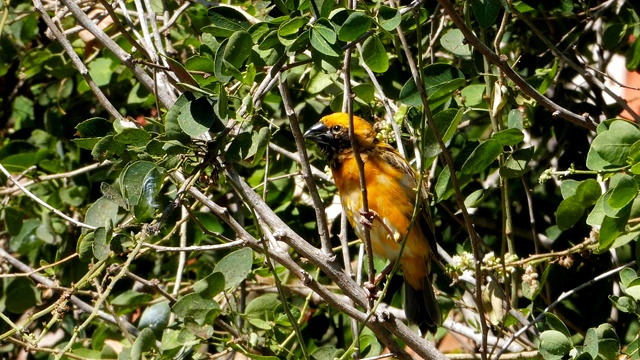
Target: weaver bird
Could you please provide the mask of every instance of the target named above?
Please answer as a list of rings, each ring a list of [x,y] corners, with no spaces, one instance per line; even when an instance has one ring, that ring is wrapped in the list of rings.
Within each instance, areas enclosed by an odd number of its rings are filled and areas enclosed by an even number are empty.
[[[363,203],[359,172],[349,136],[349,116],[344,113],[337,113],[324,117],[303,135],[316,142],[329,161],[331,170],[339,193],[343,210],[359,238],[364,239],[365,227],[369,227],[371,243],[374,255],[394,262],[399,261],[405,280],[404,308],[407,319],[412,323],[417,324],[422,331],[435,332],[441,320],[439,308],[431,285],[430,274],[430,261],[432,253],[436,247],[428,220],[428,213],[423,195],[418,217],[410,228],[410,224],[415,208],[418,184],[418,175],[406,160],[390,145],[376,138],[376,133],[372,125],[360,117],[353,116],[354,126],[355,144],[364,163],[364,175],[368,196],[369,215],[363,212]],[[406,244],[400,256],[401,245],[406,236]],[[427,194],[423,189],[422,195]]]

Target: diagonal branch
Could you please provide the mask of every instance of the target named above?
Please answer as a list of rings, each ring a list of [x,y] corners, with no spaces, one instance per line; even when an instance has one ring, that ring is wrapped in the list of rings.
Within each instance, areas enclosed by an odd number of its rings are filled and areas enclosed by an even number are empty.
[[[280,72],[278,75],[278,86],[283,102],[286,114],[290,122],[290,126],[295,142],[300,160],[300,164],[304,180],[310,193],[318,224],[318,230],[321,241],[322,251],[328,256],[332,255],[331,245],[325,209],[312,177],[312,172],[305,148],[303,135],[300,129],[300,125],[296,114],[295,113],[289,91],[286,85],[282,80]]]
[[[456,11],[453,4],[448,0],[438,0],[448,15],[465,37],[466,42],[475,48],[490,62],[495,65],[511,80],[519,87],[521,91],[535,100],[548,110],[552,112],[553,116],[562,118],[582,127],[583,127],[595,132],[596,126],[587,113],[580,115],[574,113],[562,107],[540,93],[528,83],[508,65],[506,58],[499,56],[477,38]]]

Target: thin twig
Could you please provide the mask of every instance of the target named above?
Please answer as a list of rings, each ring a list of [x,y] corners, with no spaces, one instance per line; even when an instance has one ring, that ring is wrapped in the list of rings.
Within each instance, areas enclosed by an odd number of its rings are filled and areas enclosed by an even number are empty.
[[[535,25],[526,15],[521,13],[511,5],[511,9],[518,18],[527,24],[534,33],[538,39],[542,40],[555,56],[562,59],[567,64],[575,71],[579,74],[588,82],[599,89],[601,91],[603,91],[613,99],[634,118],[635,122],[640,122],[640,117],[628,103],[596,77],[592,74],[586,71],[584,65],[579,64],[557,48],[554,43],[550,41],[546,35],[539,29]]]
[[[291,152],[273,143],[269,143],[269,148],[282,155],[298,163],[298,164],[302,164],[301,157],[296,153]],[[310,166],[312,175],[330,184],[334,183],[333,179],[324,172],[320,170],[313,166]]]
[[[382,321],[378,322],[367,319],[368,315],[356,310],[348,304],[340,300],[334,293],[318,283],[288,257],[288,254],[275,252],[270,256],[294,273],[302,282],[315,291],[331,306],[363,323],[372,330],[377,337],[397,355],[407,359],[405,352],[389,337],[389,333],[398,337],[422,357],[436,360],[447,359],[430,342],[426,342],[404,324],[380,308],[374,316]],[[347,276],[335,262],[327,260],[323,252],[312,246],[295,232],[275,214],[271,208],[264,202],[238,174],[232,167],[227,165],[225,171],[229,180],[237,191],[244,193],[243,197],[247,198],[255,210],[270,227],[279,231],[273,234],[277,240],[283,241],[293,248],[297,253],[306,258],[318,267],[351,298],[360,306],[366,306],[366,295],[363,289]],[[247,245],[260,252],[261,246],[243,228],[238,228],[228,214],[216,204],[201,195],[196,196],[198,190],[191,187],[189,191],[200,201],[209,208],[224,221],[232,226],[239,238],[247,240]]]
[[[93,320],[98,314],[100,310],[99,310],[103,302],[105,302],[118,281],[125,276],[125,272],[138,253],[142,245],[143,241],[139,241],[138,243],[129,254],[126,260],[118,273],[114,276],[102,295],[95,300],[93,309],[87,319],[75,329],[67,343],[63,348],[61,354],[65,353],[75,344],[75,339],[84,329],[90,325]],[[146,230],[143,230],[143,240],[146,236],[144,234]],[[56,359],[60,359],[60,354],[56,355]],[[121,319],[115,322],[120,321],[124,324],[126,323]]]
[[[637,262],[633,261],[615,268],[599,275],[575,288],[561,294],[554,302],[549,305],[528,325],[520,329],[511,337],[507,341],[496,355],[493,360],[499,360],[502,354],[512,342],[524,333],[530,327],[542,320],[545,314],[548,312],[565,299],[583,289],[594,284],[599,281],[608,277],[616,274],[625,268],[634,266]]]
[[[159,252],[179,252],[202,251],[215,251],[237,247],[243,244],[243,240],[236,240],[229,243],[224,244],[212,245],[188,246],[173,247],[161,246],[153,244],[147,243],[143,243],[143,246],[156,250]]]
[[[476,49],[493,64],[500,68],[505,74],[510,79],[519,87],[521,91],[535,100],[550,111],[554,117],[559,117],[595,132],[596,126],[587,113],[580,115],[574,113],[557,104],[541,94],[508,65],[506,58],[499,56],[478,39],[468,27],[465,22],[458,14],[455,9],[453,4],[448,0],[438,0],[454,23],[463,34],[467,42]]]
[[[474,294],[476,304],[480,318],[480,323],[483,337],[482,348],[483,360],[486,360],[487,348],[487,340],[488,328],[484,316],[484,307],[482,299],[482,279],[480,241],[479,237],[474,227],[465,205],[458,180],[454,163],[451,154],[445,145],[433,119],[430,108],[426,92],[423,85],[422,78],[401,27],[397,28],[399,38],[401,42],[415,83],[421,98],[428,126],[434,134],[451,175],[450,177],[455,194],[456,201],[463,216],[467,231],[470,237],[475,259],[476,275],[476,288]]]
[[[54,267],[59,265],[80,255],[78,253],[74,253],[70,255],[53,263],[42,266],[41,267],[28,272],[20,273],[4,274],[0,274],[0,278],[9,278],[20,277],[24,276],[28,277],[35,273],[38,273],[46,269]]]
[[[0,247],[0,257],[1,257],[19,270],[26,273],[31,273],[30,277],[37,282],[52,288],[56,288],[56,284],[51,280],[37,273],[34,273],[32,268],[17,259]],[[95,310],[94,306],[88,304],[81,300],[76,295],[70,295],[69,301],[76,306],[82,311],[86,313],[91,313]],[[97,316],[106,321],[113,324],[117,324],[113,316],[101,310],[97,310]],[[125,321],[124,323],[128,332],[137,335],[138,331],[136,327]]]
[[[92,164],[81,168],[66,172],[47,175],[37,177],[32,180],[19,183],[25,188],[30,186],[36,183],[40,183],[44,181],[65,178],[71,178],[78,175],[112,164],[112,162],[106,159],[104,162]],[[18,186],[14,185],[14,186],[6,188],[0,191],[0,195],[4,195],[11,194],[18,191],[21,191]]]
[[[186,264],[186,257],[187,255],[185,251],[179,252],[178,265],[176,269],[176,278],[174,286],[172,293],[174,296],[178,296],[181,285],[184,268]],[[185,221],[181,223],[179,233],[180,247],[184,248],[187,244],[188,230],[188,223]],[[182,218],[185,219],[189,217],[189,213],[186,206],[182,205],[181,210]]]
[[[293,135],[300,160],[300,164],[302,172],[302,177],[306,184],[311,198],[316,215],[318,226],[318,232],[320,237],[322,250],[328,256],[332,256],[331,244],[325,209],[324,205],[313,180],[311,167],[308,158],[304,144],[304,139],[297,116],[293,108],[293,104],[288,90],[279,73],[278,78],[279,83],[278,86],[282,99],[285,112],[290,122],[290,127]]]
[[[0,170],[9,180],[30,198],[32,199],[42,206],[59,216],[77,226],[80,227],[92,230],[96,230],[96,227],[79,221],[74,219],[58,210],[54,208],[43,200],[38,197],[30,191],[23,186],[19,181],[15,180],[9,172],[0,163]]]
[[[69,41],[65,36],[57,27],[51,18],[45,10],[41,0],[33,0],[34,7],[49,28],[64,50],[70,58],[72,63],[87,83],[101,105],[116,119],[120,121],[127,121],[111,103],[110,101],[95,82],[89,72],[89,71],[77,54]],[[95,24],[93,25],[99,29]]]
[[[83,27],[89,31],[99,42],[112,52],[119,60],[123,64],[129,69],[145,88],[156,95],[161,104],[168,108],[175,102],[176,97],[171,91],[171,87],[161,87],[157,93],[154,93],[155,84],[152,78],[141,68],[133,61],[133,55],[123,49],[90,19],[84,11],[79,6],[74,0],[62,0],[69,10]]]

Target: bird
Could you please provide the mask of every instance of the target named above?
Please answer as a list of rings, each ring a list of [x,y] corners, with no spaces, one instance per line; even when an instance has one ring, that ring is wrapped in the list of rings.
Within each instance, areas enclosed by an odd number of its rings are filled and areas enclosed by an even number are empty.
[[[430,272],[431,261],[436,249],[435,237],[431,229],[427,204],[425,199],[426,189],[421,188],[421,199],[418,217],[411,227],[410,223],[415,209],[418,184],[418,175],[408,162],[392,146],[376,137],[376,132],[372,124],[360,117],[353,115],[353,129],[356,147],[364,164],[364,175],[369,209],[369,213],[364,213],[359,171],[349,135],[349,115],[345,113],[333,113],[322,118],[305,132],[304,137],[315,142],[327,159],[337,188],[343,210],[358,237],[364,239],[365,226],[370,228],[370,239],[374,256],[389,260],[392,266],[398,260],[403,273],[405,286],[404,309],[406,317],[409,322],[418,326],[423,334],[428,331],[434,334],[441,322],[440,310],[433,290]],[[406,236],[406,244],[399,259],[402,243]]]

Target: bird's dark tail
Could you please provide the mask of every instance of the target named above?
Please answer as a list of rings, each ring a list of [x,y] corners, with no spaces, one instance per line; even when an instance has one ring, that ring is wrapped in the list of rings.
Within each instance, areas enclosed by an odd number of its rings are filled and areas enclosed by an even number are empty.
[[[431,285],[432,284],[428,276],[423,279],[423,289],[414,289],[409,283],[405,281],[405,303],[404,308],[407,319],[410,323],[418,325],[423,334],[428,331],[434,334],[441,322],[441,316],[438,304]]]

